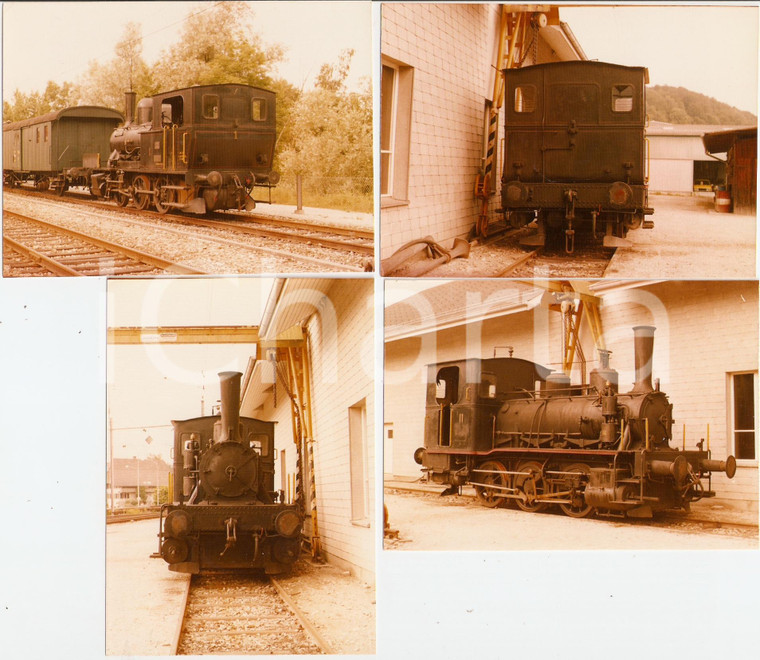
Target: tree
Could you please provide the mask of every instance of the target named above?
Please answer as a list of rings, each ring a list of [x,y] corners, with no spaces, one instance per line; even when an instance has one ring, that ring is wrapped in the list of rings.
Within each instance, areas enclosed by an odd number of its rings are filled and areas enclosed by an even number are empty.
[[[131,90],[137,92],[138,99],[156,92],[150,69],[142,56],[142,31],[139,23],[129,22],[125,27],[121,40],[117,42],[114,48],[115,58],[105,63],[91,62],[80,84],[79,94],[83,103],[88,104],[101,105],[114,108],[122,108],[124,103],[124,92]]]
[[[284,172],[292,174],[308,174],[310,179],[323,178],[324,192],[349,191],[364,194],[371,190],[372,171],[372,97],[369,82],[365,80],[361,92],[349,92],[345,85],[353,51],[347,50],[340,56],[337,64],[325,64],[321,67],[316,88],[301,95],[292,111],[292,138],[290,144],[281,152],[280,156]]]
[[[3,106],[3,121],[18,121],[42,115],[77,104],[77,97],[75,86],[67,81],[61,85],[49,80],[43,93],[33,92],[25,94],[16,89],[13,96],[12,102],[4,101]]]
[[[165,90],[176,89],[198,84],[235,83],[268,87],[272,84],[271,73],[272,67],[283,58],[283,49],[279,45],[264,47],[259,36],[250,33],[250,24],[253,20],[253,12],[246,2],[219,2],[207,9],[190,14],[187,18],[179,42],[163,51],[155,67],[155,79],[160,89]]]

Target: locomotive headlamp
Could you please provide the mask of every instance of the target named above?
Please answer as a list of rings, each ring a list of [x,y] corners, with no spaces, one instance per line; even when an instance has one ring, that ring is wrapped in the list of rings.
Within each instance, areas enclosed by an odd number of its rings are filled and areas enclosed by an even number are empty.
[[[190,516],[184,510],[173,510],[168,515],[164,524],[165,534],[170,537],[183,537],[191,530],[192,524]]]
[[[609,201],[612,206],[621,207],[628,205],[632,201],[633,193],[629,185],[623,182],[615,182],[609,189]]]
[[[280,173],[276,171],[272,170],[273,171],[270,171],[268,175],[268,179],[270,184],[275,185],[280,181]]]
[[[300,532],[301,526],[301,517],[295,510],[284,510],[279,513],[275,520],[275,530],[283,536],[290,537],[294,537]]]

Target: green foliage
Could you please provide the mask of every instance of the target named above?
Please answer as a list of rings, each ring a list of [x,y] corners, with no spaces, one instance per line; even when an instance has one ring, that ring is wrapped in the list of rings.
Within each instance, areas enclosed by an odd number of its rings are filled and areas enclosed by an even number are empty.
[[[757,124],[757,117],[751,113],[739,110],[715,99],[680,87],[662,86],[647,87],[647,110],[650,120],[678,124],[748,125]]]
[[[12,102],[3,101],[3,121],[17,121],[45,114],[68,107],[77,103],[76,91],[71,83],[65,82],[61,85],[49,80],[44,93],[34,92],[26,95],[17,89],[14,93]]]
[[[349,92],[345,86],[353,50],[342,53],[337,65],[323,64],[314,90],[301,94],[290,115],[291,131],[288,142],[281,145],[280,160],[284,172],[291,175],[300,174],[321,182],[319,193],[352,195],[371,198],[372,191],[366,182],[372,180],[372,97],[369,82],[365,80],[361,92]]]
[[[104,106],[124,110],[124,92],[131,89],[137,92],[138,99],[156,92],[151,71],[142,56],[142,33],[140,24],[131,22],[125,26],[122,38],[114,46],[115,58],[103,63],[92,61],[79,86],[79,94],[82,103]]]
[[[196,12],[187,17],[179,42],[164,50],[154,68],[155,84],[162,90],[177,89],[194,85],[236,83],[269,88],[272,83],[271,68],[284,57],[282,46],[263,47],[260,37],[251,33],[248,26],[253,20],[254,16],[249,4],[241,2],[218,2],[207,11]]]

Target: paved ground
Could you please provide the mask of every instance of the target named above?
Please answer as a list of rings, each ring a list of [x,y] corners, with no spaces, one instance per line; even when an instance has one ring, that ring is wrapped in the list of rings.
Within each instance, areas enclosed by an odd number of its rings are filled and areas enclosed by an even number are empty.
[[[162,559],[149,558],[157,549],[158,520],[146,520],[129,523],[107,525],[106,543],[106,655],[167,655],[171,653],[173,641],[178,633],[183,608],[184,596],[189,576],[170,572]]]
[[[483,551],[508,550],[739,550],[758,549],[758,527],[746,529],[724,528],[707,529],[696,523],[675,523],[665,528],[638,521],[620,521],[605,519],[573,519],[560,514],[545,513],[531,514],[515,509],[487,509],[468,497],[443,497],[429,493],[385,489],[385,504],[388,509],[390,527],[399,532],[398,539],[386,539],[385,548],[389,550]]]
[[[304,222],[312,221],[321,224],[369,230],[374,228],[374,215],[369,213],[349,212],[331,209],[324,209],[308,207],[303,207],[302,213],[296,212],[296,205],[258,203],[254,211],[257,215],[269,216]]]
[[[634,243],[634,247],[618,249],[605,273],[604,277],[667,279],[754,279],[756,275],[756,216],[719,213],[714,211],[712,194],[689,196],[650,195],[649,200],[655,211],[652,217],[656,226],[651,230],[639,229],[628,233],[628,238]]]

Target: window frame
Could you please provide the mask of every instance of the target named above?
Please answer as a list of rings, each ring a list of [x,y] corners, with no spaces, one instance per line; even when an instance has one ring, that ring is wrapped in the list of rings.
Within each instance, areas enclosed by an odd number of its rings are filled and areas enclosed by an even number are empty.
[[[742,370],[744,371],[728,372],[727,377],[727,447],[728,453],[735,457],[739,467],[757,467],[759,463],[759,456],[760,444],[758,440],[758,370]],[[754,407],[753,415],[754,423],[754,458],[738,458],[736,450],[735,405],[735,377],[742,375],[753,375],[752,382],[753,386],[752,399]],[[739,432],[751,430],[749,429],[739,429]]]
[[[410,66],[386,56],[381,57],[380,106],[380,134],[379,138],[380,158],[379,166],[380,174],[380,204],[381,208],[409,205],[411,161],[411,141],[414,95],[414,67]],[[389,103],[383,97],[383,75],[387,71],[393,71],[393,80],[390,86],[391,96]],[[390,107],[390,118],[386,124],[387,111]],[[384,161],[387,156],[388,162],[384,169]]]
[[[268,107],[267,100],[263,97],[252,97],[251,102],[251,120],[255,122],[266,122],[268,119]],[[258,105],[262,110],[263,108],[263,113],[261,117],[257,119],[255,115],[255,107]]]
[[[210,120],[219,120],[221,113],[221,101],[219,93],[203,93],[201,100],[201,112],[203,119]],[[207,115],[206,110],[206,102],[207,98],[215,98],[216,102],[213,108],[216,110],[216,114],[212,116]]]
[[[367,428],[367,403],[365,398],[348,408],[349,466],[350,510],[350,520],[352,524],[365,527],[370,527],[370,472],[368,464]]]
[[[522,115],[527,115],[535,113],[538,107],[538,88],[536,84],[532,83],[524,83],[520,84],[516,84],[514,89],[512,109],[515,114]],[[520,93],[522,97],[522,105],[526,105],[525,101],[526,95],[521,91],[525,89],[531,89],[533,92],[532,101],[532,105],[529,110],[518,109],[518,93]]]
[[[634,85],[629,83],[620,83],[611,85],[611,110],[615,115],[632,113],[634,110],[634,104],[635,92]],[[615,101],[619,99],[630,99],[630,108],[623,110],[617,110]],[[631,92],[630,97],[617,94],[616,91],[620,87],[625,87],[630,88]]]

